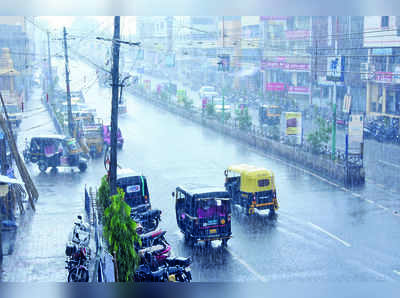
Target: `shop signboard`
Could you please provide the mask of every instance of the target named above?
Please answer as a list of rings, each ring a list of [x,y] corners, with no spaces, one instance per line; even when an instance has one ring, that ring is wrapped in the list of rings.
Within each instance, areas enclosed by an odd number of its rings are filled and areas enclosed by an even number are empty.
[[[285,89],[285,84],[283,83],[266,83],[266,90],[269,91],[284,91]]]
[[[349,116],[348,129],[348,152],[351,154],[361,154],[362,149],[363,137],[363,128],[364,116],[361,114],[352,114]]]
[[[393,73],[391,72],[376,71],[375,74],[375,81],[381,83],[392,83],[393,77]]]
[[[344,58],[343,56],[333,56],[327,58],[327,72],[326,79],[329,81],[343,81],[344,77],[343,75],[344,73],[344,67],[345,63]]]
[[[286,36],[286,39],[291,40],[302,40],[310,38],[310,31],[308,30],[296,30],[292,31],[287,31],[285,32]]]
[[[307,95],[311,92],[310,91],[309,87],[303,86],[288,86],[288,94],[296,94]]]

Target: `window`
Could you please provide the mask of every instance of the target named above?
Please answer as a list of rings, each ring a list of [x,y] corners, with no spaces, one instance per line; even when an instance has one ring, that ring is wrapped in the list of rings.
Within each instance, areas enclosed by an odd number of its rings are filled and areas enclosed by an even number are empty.
[[[269,179],[261,179],[263,180],[258,180],[258,186],[261,187],[266,187],[268,186],[270,182],[269,183]]]
[[[382,16],[381,19],[381,25],[382,29],[384,27],[389,27],[389,16]]]

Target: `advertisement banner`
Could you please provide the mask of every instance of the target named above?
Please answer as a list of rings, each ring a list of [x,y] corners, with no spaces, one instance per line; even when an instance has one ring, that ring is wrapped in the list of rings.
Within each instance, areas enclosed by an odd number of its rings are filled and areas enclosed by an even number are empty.
[[[266,90],[269,91],[284,91],[285,89],[285,84],[283,83],[266,83]]]
[[[300,144],[298,145],[302,144],[302,116],[301,112],[286,112],[281,114],[281,131],[283,135],[286,139],[291,139],[293,143]]]
[[[348,131],[348,152],[352,154],[362,154],[361,149],[362,151],[361,145],[363,142],[363,130],[364,116],[361,114],[353,114],[349,116]]]
[[[286,36],[286,39],[291,40],[299,40],[306,39],[310,38],[310,31],[308,30],[296,30],[294,31],[287,31],[285,32]]]
[[[351,97],[350,95],[346,95],[345,94],[343,103],[343,107],[342,111],[345,113],[350,113],[351,101]]]
[[[338,56],[334,57],[328,57],[327,60],[327,72],[326,79],[329,81],[343,81],[344,77],[343,75],[344,71],[344,67],[345,63],[344,58],[343,56]]]
[[[393,74],[392,72],[388,72],[376,71],[375,74],[375,80],[376,82],[385,83],[391,83],[393,78]]]
[[[288,86],[288,94],[300,94],[307,95],[311,92],[310,91],[309,87],[299,86]]]

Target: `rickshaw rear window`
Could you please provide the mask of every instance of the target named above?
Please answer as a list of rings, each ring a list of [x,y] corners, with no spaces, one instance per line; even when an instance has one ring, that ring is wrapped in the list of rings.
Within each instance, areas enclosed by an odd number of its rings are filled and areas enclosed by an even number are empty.
[[[258,186],[261,187],[265,187],[269,186],[270,182],[269,179],[261,179],[263,180],[258,180]]]

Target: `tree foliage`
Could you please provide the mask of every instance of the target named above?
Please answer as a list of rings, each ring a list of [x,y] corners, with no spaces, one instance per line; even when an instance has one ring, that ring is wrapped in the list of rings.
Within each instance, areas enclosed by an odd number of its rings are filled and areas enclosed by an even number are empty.
[[[104,212],[104,234],[106,239],[107,239],[109,250],[116,253],[116,258],[118,266],[118,278],[120,282],[133,281],[134,277],[134,274],[139,263],[139,258],[135,250],[135,244],[141,245],[140,239],[136,232],[136,223],[131,219],[130,215],[131,209],[124,199],[124,192],[120,189],[118,189],[118,194],[111,197],[111,203]]]
[[[310,144],[313,152],[316,153],[320,151],[322,146],[328,143],[330,139],[331,125],[327,123],[327,122],[324,118],[318,117],[316,121],[317,121],[318,129],[315,131],[307,135],[307,140]]]
[[[248,110],[249,109],[245,108],[244,109],[236,111],[236,120],[240,121],[239,122],[239,128],[243,130],[248,130],[251,128],[252,124],[251,116],[249,115]]]
[[[104,175],[101,180],[101,184],[98,190],[98,206],[101,206],[103,209],[104,210],[111,204],[110,193],[110,188],[109,184],[107,180],[107,175]]]

